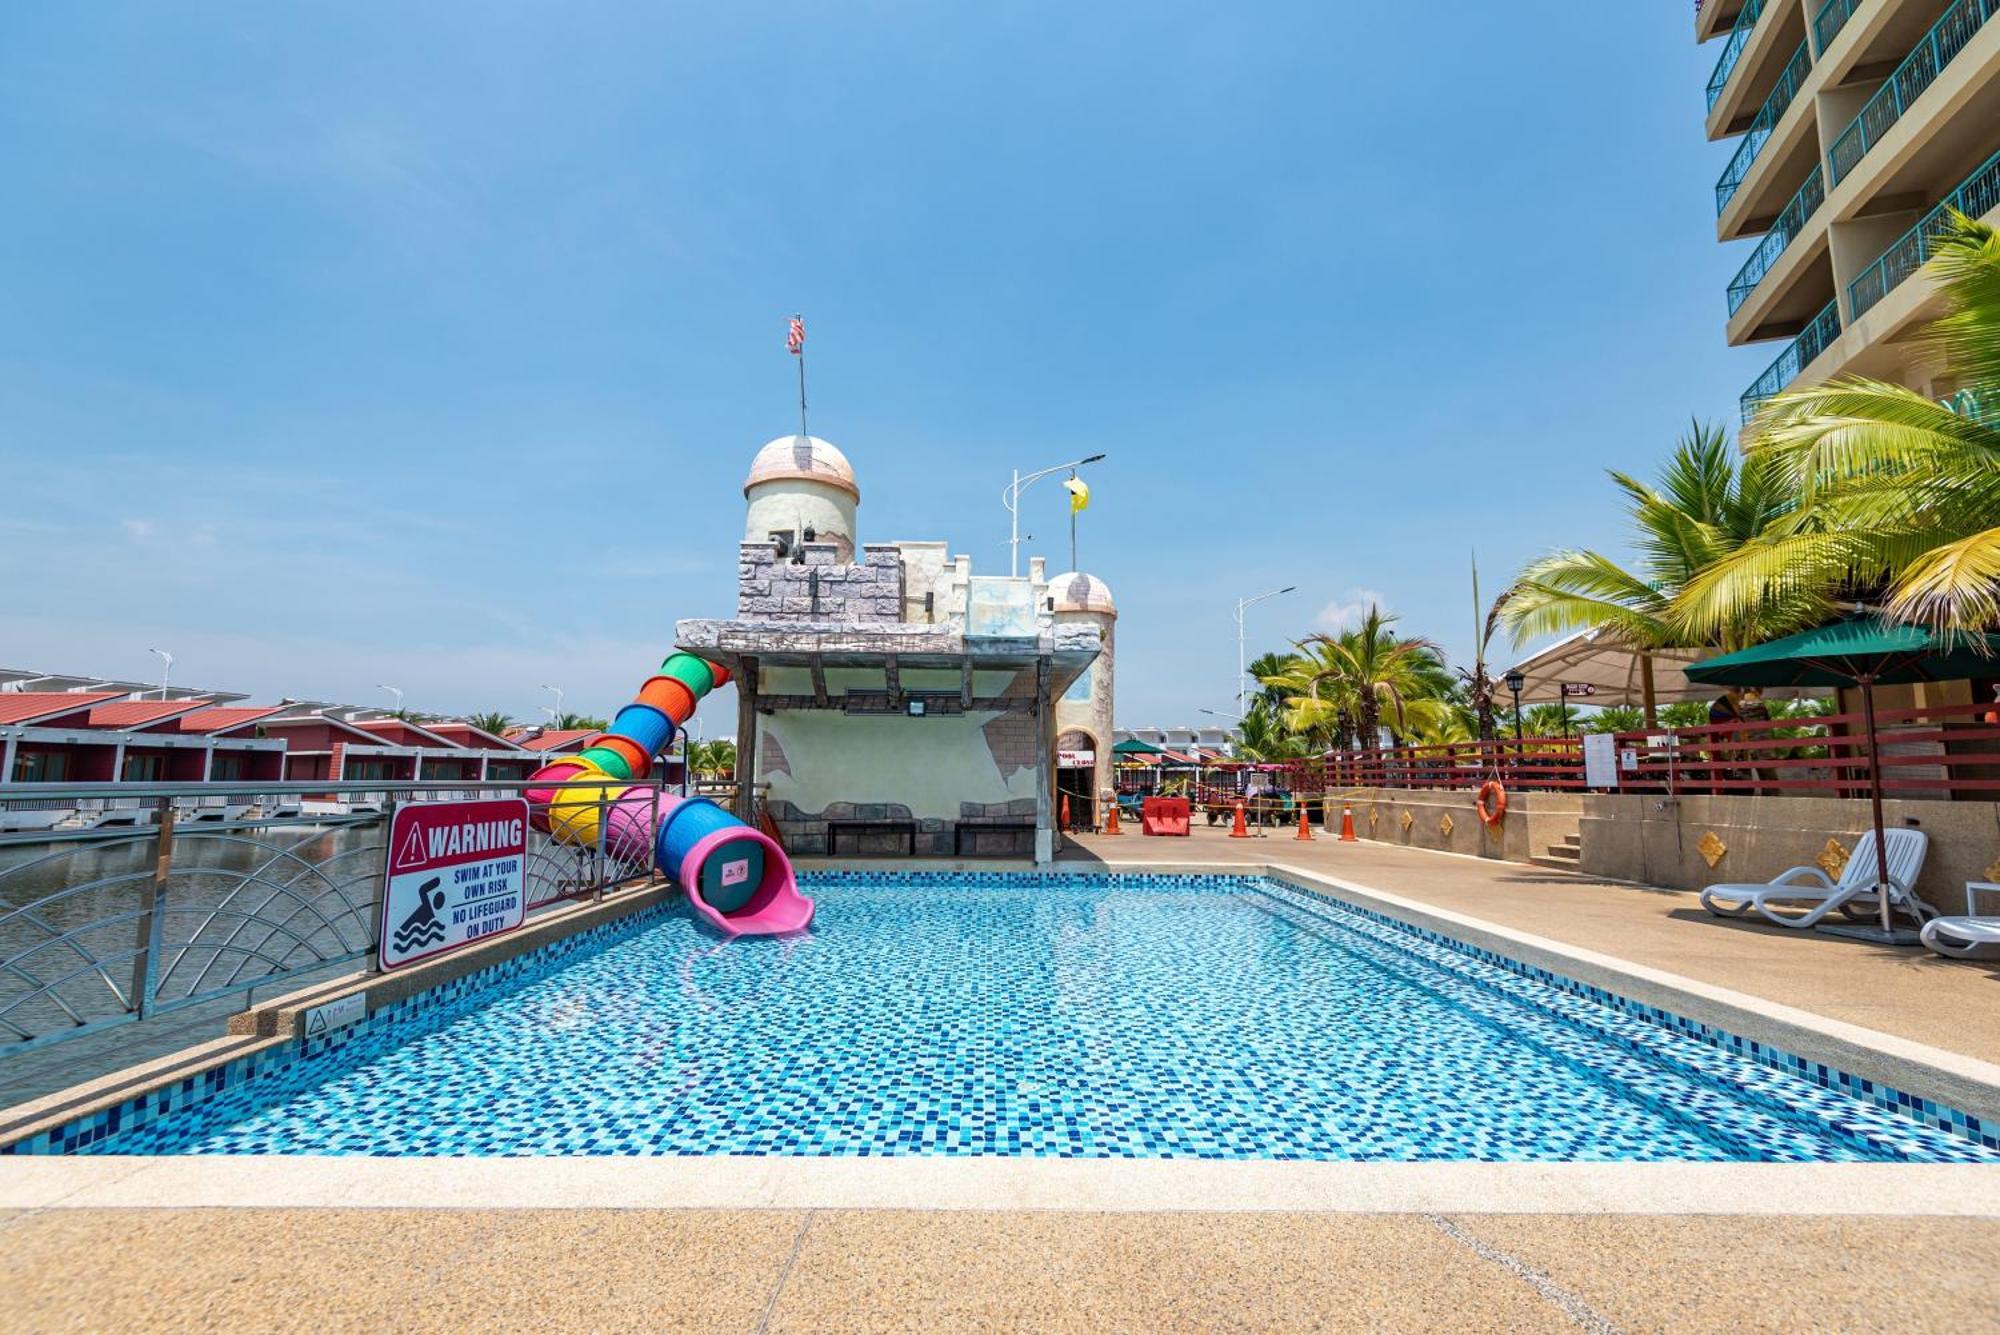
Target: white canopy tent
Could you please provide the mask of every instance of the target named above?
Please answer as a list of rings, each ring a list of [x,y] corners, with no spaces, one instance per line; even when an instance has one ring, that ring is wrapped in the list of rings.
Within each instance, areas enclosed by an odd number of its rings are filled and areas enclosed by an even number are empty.
[[[1688,681],[1684,668],[1718,652],[1711,649],[1636,649],[1619,639],[1613,630],[1601,627],[1557,641],[1514,667],[1526,678],[1520,699],[1525,704],[1559,703],[1564,685],[1590,687],[1590,693],[1567,696],[1568,703],[1576,705],[1651,707],[1658,704],[1713,699],[1718,689]]]

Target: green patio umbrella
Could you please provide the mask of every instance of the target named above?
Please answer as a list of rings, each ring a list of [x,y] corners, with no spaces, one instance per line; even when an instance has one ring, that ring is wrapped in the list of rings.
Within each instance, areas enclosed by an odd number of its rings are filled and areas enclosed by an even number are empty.
[[[1924,627],[1883,623],[1873,618],[1854,617],[1698,663],[1685,669],[1689,680],[1712,685],[1769,688],[1794,687],[1858,687],[1862,694],[1873,824],[1876,836],[1878,900],[1884,934],[1892,934],[1886,850],[1883,839],[1881,772],[1873,691],[1874,686],[1964,679],[1991,673],[2000,654],[2000,634],[1958,634],[1945,638]]]

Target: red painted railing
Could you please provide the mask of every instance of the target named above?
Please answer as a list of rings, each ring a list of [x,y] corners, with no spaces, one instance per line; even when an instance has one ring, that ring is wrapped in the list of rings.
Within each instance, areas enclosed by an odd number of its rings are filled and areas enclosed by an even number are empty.
[[[1654,729],[1615,734],[1617,792],[1866,797],[1869,791],[1869,759],[1859,712],[1780,720]],[[1379,787],[1469,790],[1494,777],[1513,791],[1586,791],[1588,786],[1580,737],[1355,750],[1299,762],[1277,769],[1206,769],[1192,789],[1201,800],[1227,802],[1254,785],[1303,796]],[[1991,703],[1878,710],[1883,794],[1892,797],[2000,800],[2000,719]]]

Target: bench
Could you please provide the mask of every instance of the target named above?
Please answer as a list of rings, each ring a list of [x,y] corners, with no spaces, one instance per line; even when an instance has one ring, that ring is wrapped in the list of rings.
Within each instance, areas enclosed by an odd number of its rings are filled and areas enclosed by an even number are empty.
[[[827,822],[827,856],[841,854],[843,835],[852,842],[845,852],[861,856],[915,856],[916,822],[902,820],[842,820]]]

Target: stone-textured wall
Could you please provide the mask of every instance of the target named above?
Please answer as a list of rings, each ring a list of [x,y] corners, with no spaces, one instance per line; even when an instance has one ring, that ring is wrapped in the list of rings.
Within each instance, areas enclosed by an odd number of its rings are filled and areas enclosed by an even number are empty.
[[[1351,803],[1357,834],[1364,839],[1503,860],[1525,862],[1546,856],[1548,848],[1576,834],[1584,800],[1579,794],[1510,792],[1507,814],[1499,826],[1488,828],[1477,817],[1475,791],[1383,788],[1354,797]],[[1327,827],[1338,832],[1342,805],[1337,801],[1329,805]]]
[[[875,803],[835,802],[818,811],[807,811],[784,799],[773,799],[767,807],[788,852],[800,856],[822,856],[829,853],[830,825],[841,821],[877,821],[907,823],[914,826],[914,854],[923,857],[998,855],[1026,856],[1032,852],[1032,838],[1018,827],[1033,824],[1037,812],[1034,797],[991,803],[961,802],[958,819],[916,815],[908,805],[893,802]],[[901,855],[909,844],[901,832],[842,836],[841,854]]]
[[[1859,799],[1768,796],[1684,796],[1674,801],[1649,795],[1595,794],[1584,797],[1580,827],[1583,869],[1595,874],[1687,889],[1728,882],[1764,882],[1788,868],[1817,864],[1831,840],[1847,851],[1870,825],[1869,803]],[[1889,800],[1884,803],[1885,824],[1894,827],[1912,820],[1931,837],[1918,894],[1946,913],[1964,913],[1964,885],[2000,864],[2000,803]],[[1709,834],[1708,852],[1718,854],[1712,867],[1702,847]]]
[[[810,542],[799,548],[803,561],[780,557],[774,543],[744,543],[740,556],[738,616],[744,619],[771,622],[838,622],[868,624],[895,623],[903,620],[904,569],[898,549],[894,544],[867,544],[859,564],[843,564],[833,542]]]

